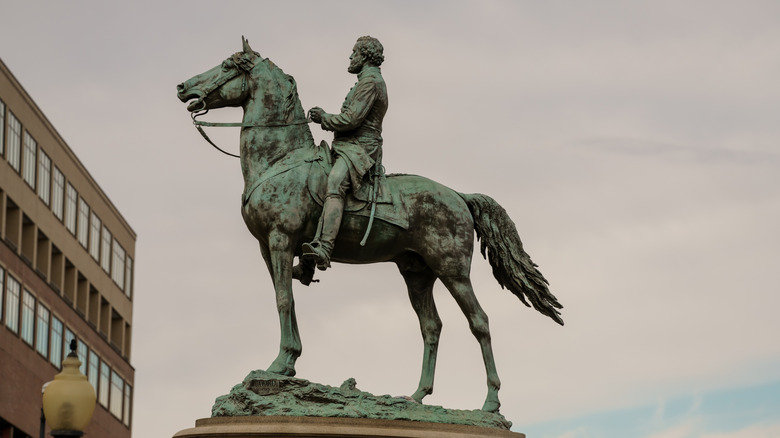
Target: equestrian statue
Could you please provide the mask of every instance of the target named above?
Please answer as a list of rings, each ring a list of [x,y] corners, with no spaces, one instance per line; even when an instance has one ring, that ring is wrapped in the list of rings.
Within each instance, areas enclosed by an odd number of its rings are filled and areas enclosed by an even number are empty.
[[[484,194],[462,194],[427,178],[410,174],[385,175],[381,163],[382,146],[381,125],[388,105],[387,89],[381,75],[382,46],[376,38],[360,37],[352,50],[348,72],[358,75],[358,81],[348,94],[339,114],[329,114],[317,107],[311,109],[308,118],[298,97],[296,81],[270,60],[259,55],[242,36],[243,48],[215,67],[178,85],[177,92],[204,138],[213,144],[201,126],[241,126],[239,157],[244,180],[241,213],[249,231],[256,238],[273,282],[281,329],[280,352],[266,371],[287,376],[295,376],[295,364],[302,350],[296,319],[292,285],[294,278],[309,286],[316,268],[325,269],[333,262],[356,264],[395,262],[406,284],[412,306],[418,317],[424,345],[420,383],[411,397],[418,402],[432,392],[439,337],[442,326],[433,298],[433,284],[440,279],[468,319],[469,327],[479,343],[487,375],[487,395],[482,410],[498,412],[500,382],[495,365],[487,316],[476,299],[470,278],[470,269],[476,234],[483,257],[487,258],[500,285],[515,294],[522,302],[563,325],[556,297],[547,288],[548,283],[524,249],[514,224],[500,204]],[[234,123],[212,123],[196,120],[210,110],[225,107],[243,107],[243,121]],[[308,125],[311,121],[334,133],[333,148],[324,141],[316,145]]]

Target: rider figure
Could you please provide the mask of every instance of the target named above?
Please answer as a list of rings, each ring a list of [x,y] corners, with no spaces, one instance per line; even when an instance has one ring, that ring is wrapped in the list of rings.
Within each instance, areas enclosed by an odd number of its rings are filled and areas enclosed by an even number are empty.
[[[312,121],[320,124],[324,130],[334,131],[333,149],[336,155],[335,162],[329,174],[327,184],[327,192],[320,221],[321,234],[313,242],[302,244],[302,258],[314,261],[319,269],[324,270],[330,266],[330,257],[341,223],[347,190],[357,191],[363,182],[363,178],[377,161],[381,161],[382,147],[382,121],[388,107],[388,99],[386,87],[379,68],[384,59],[382,45],[378,40],[369,36],[363,36],[358,39],[351,54],[348,72],[358,75],[358,81],[347,94],[339,114],[329,114],[319,107],[314,107],[310,111]]]

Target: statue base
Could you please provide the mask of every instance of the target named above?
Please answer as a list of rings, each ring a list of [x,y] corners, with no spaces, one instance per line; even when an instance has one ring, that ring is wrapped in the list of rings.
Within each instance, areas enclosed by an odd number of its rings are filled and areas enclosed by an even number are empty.
[[[240,417],[215,417],[196,420],[196,427],[180,431],[172,438],[282,438],[286,437],[307,438],[342,438],[465,438],[525,438],[525,434],[496,429],[464,425],[433,423],[417,421],[345,418],[274,416],[242,416]]]
[[[242,383],[235,385],[228,394],[218,397],[212,408],[212,418],[226,417],[313,417],[368,419],[399,421],[404,422],[422,422],[483,427],[508,431],[512,424],[503,415],[476,410],[447,409],[440,406],[421,404],[408,397],[379,396],[357,389],[355,379],[347,379],[339,388],[321,384],[294,377],[288,377],[260,370],[256,370],[249,373]]]

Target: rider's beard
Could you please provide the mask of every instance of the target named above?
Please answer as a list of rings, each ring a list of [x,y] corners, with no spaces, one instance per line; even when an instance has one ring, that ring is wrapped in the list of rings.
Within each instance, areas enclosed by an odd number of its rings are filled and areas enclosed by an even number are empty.
[[[348,72],[354,74],[359,74],[363,67],[363,61],[362,57],[359,59],[354,57],[351,61],[350,59],[350,64],[348,68]]]

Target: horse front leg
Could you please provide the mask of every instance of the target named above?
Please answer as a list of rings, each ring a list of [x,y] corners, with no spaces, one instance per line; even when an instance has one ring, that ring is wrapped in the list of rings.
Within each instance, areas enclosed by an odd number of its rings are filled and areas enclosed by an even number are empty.
[[[277,308],[279,314],[281,333],[279,354],[266,371],[289,376],[295,376],[295,362],[301,354],[302,348],[296,319],[292,289],[292,278],[293,246],[288,235],[273,231],[270,236],[267,247],[260,246],[266,260],[274,285]]]
[[[418,317],[424,344],[424,350],[421,376],[417,390],[411,397],[421,403],[423,398],[433,392],[433,388],[437,353],[442,323],[437,312],[432,291],[437,276],[427,267],[423,272],[401,271],[407,286],[410,301]]]

